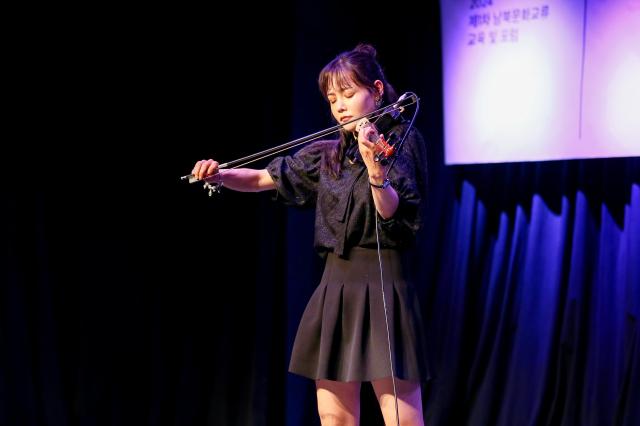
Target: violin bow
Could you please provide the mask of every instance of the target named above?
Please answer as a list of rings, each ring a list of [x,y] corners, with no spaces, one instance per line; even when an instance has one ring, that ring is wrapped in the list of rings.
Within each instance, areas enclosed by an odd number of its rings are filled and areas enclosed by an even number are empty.
[[[390,105],[385,106],[336,126],[331,127],[277,146],[228,162],[219,164],[218,170],[238,168],[285,151],[298,146],[318,139],[338,131],[347,125],[365,118],[373,120],[390,113],[395,112],[399,115],[406,107],[415,104],[419,105],[419,99],[415,93],[407,92],[398,98],[398,100]],[[192,174],[181,176],[180,180],[186,180],[190,183],[201,182]],[[417,111],[416,109],[409,128],[413,125]],[[400,143],[402,143],[406,137],[406,133]]]

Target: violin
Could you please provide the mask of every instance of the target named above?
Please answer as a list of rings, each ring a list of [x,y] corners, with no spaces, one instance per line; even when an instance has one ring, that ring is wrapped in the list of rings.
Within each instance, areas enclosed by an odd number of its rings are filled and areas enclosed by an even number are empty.
[[[380,115],[373,124],[365,117],[361,118],[356,127],[356,133],[359,133],[368,127],[372,127],[375,131],[369,141],[375,144],[373,148],[375,152],[374,161],[378,162],[387,160],[395,154],[396,150],[394,145],[394,141],[391,140],[390,135],[385,136],[385,133],[396,124],[402,123],[403,119],[397,109],[393,109],[389,111],[385,111],[382,115]]]
[[[368,126],[373,126],[376,130],[376,138],[370,141],[375,144],[374,149],[376,153],[374,159],[387,164],[391,167],[401,149],[403,143],[416,118],[419,107],[419,98],[413,92],[408,92],[400,96],[396,102],[382,107],[364,115],[353,119],[341,124],[288,142],[248,156],[224,163],[218,165],[219,170],[243,167],[243,166],[280,153],[300,145],[316,140],[340,130],[346,125],[357,122],[356,131],[360,131]],[[406,121],[402,115],[406,107],[415,104],[416,105],[409,124],[402,136],[392,133],[387,134],[395,125]],[[181,176],[180,180],[186,180],[190,183],[200,182],[193,174]],[[213,185],[209,185],[210,192],[220,189]]]

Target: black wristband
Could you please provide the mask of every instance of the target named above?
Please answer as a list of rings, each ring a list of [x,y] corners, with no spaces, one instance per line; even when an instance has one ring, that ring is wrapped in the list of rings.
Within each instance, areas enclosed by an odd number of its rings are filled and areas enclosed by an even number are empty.
[[[383,189],[387,188],[390,185],[391,181],[387,178],[385,178],[382,184],[378,185],[379,184],[375,184],[370,181],[369,182],[371,186],[376,188]]]

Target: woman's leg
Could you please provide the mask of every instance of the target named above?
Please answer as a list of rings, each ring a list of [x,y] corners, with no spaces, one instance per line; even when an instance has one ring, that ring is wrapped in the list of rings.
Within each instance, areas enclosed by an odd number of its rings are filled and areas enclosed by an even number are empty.
[[[360,415],[360,382],[341,382],[326,380],[317,380],[316,383],[318,407],[318,411],[321,421],[322,426],[358,426]]]
[[[422,403],[420,383],[411,381],[401,380],[396,378],[395,380],[398,403],[398,409],[401,426],[424,426],[422,407]],[[391,377],[387,378],[371,381],[381,408],[386,426],[395,426],[398,424],[396,420],[396,411],[392,380]]]

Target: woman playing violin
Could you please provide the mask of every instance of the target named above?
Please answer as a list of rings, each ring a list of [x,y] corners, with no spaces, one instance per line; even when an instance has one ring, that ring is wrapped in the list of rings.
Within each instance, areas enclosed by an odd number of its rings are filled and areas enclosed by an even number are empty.
[[[387,425],[396,425],[398,413],[401,425],[423,425],[421,385],[429,376],[419,304],[403,254],[410,247],[421,224],[426,187],[426,157],[423,139],[416,129],[410,128],[401,152],[389,171],[385,161],[376,161],[378,130],[373,126],[356,127],[358,122],[353,120],[397,100],[397,96],[385,77],[372,46],[360,44],[354,49],[340,54],[323,68],[319,76],[320,91],[329,104],[333,118],[343,126],[337,139],[312,142],[292,155],[274,158],[263,170],[245,168],[218,170],[218,163],[211,159],[196,162],[192,172],[194,177],[238,191],[276,190],[279,198],[289,205],[314,208],[316,213],[314,247],[326,259],[323,275],[303,314],[292,350],[289,371],[315,380],[318,410],[322,425],[358,425],[360,414],[360,384],[371,381]],[[410,126],[397,121],[389,131],[401,134]]]

